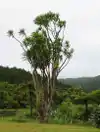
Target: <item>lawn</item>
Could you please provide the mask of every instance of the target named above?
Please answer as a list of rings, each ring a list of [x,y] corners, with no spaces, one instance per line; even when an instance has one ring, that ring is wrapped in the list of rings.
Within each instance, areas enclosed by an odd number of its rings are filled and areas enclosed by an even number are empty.
[[[100,132],[100,130],[95,128],[89,127],[83,126],[85,127],[81,126],[67,125],[47,125],[43,124],[27,123],[17,123],[5,122],[1,122],[0,125],[0,132]]]
[[[40,124],[36,123],[36,120],[35,122],[32,120],[27,121],[29,122],[22,123],[18,123],[14,121],[11,120],[15,117],[16,114],[14,113],[16,113],[15,110],[11,110],[13,111],[9,110],[5,111],[6,110],[1,110],[0,121],[0,132],[100,132],[100,129],[98,129],[88,126],[72,125],[54,125]],[[26,110],[18,110],[22,113],[21,114],[24,112],[28,113],[30,111]]]

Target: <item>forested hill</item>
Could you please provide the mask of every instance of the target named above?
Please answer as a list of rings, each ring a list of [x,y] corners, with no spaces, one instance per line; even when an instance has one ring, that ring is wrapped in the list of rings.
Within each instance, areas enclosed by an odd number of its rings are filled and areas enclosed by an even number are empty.
[[[0,82],[8,82],[10,84],[18,84],[27,82],[31,80],[32,80],[32,78],[31,73],[26,71],[23,69],[19,69],[15,67],[12,68],[0,66]],[[67,87],[68,88],[72,87],[70,85],[66,85],[59,82],[57,82],[56,86],[58,86],[56,87],[60,89],[61,87],[64,91]]]
[[[31,76],[30,72],[28,72],[23,69],[19,69],[15,67],[12,68],[0,66],[0,82],[7,82],[11,84],[19,84],[24,82],[29,81],[31,80]]]
[[[89,92],[97,89],[100,89],[100,76],[95,76],[97,77],[89,77],[77,78],[73,78],[59,79],[63,84],[67,84],[72,85],[78,87],[82,87],[85,91]]]
[[[31,73],[26,71],[23,69],[19,69],[15,67],[12,68],[0,66],[0,82],[7,82],[11,84],[18,84],[32,80]],[[60,79],[58,80],[64,84],[61,84],[61,85],[66,84],[63,86],[62,87],[68,86],[66,87],[70,87],[72,85],[74,87],[81,87],[85,90],[89,92],[93,90],[100,89],[100,76],[95,76],[97,77],[90,77],[76,78],[72,78]],[[60,84],[58,85],[60,86]]]

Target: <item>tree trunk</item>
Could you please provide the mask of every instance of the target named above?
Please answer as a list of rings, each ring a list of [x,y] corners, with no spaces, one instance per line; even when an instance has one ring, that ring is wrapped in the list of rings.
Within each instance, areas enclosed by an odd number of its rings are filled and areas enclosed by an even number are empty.
[[[44,103],[42,103],[39,109],[39,115],[40,123],[48,123],[49,109],[49,103],[48,105],[45,101]]]
[[[49,74],[47,77],[44,73],[46,72],[44,70],[42,78],[42,83],[41,83],[39,78],[37,78],[37,80],[38,84],[41,89],[40,94],[36,100],[38,100],[36,104],[39,102],[39,107],[38,105],[37,110],[40,122],[43,123],[47,123],[48,121],[50,108],[52,107],[52,102],[53,90],[55,86],[55,73],[52,74],[54,75],[51,79]],[[36,95],[38,95],[38,91],[37,93],[36,91]],[[37,89],[35,90],[37,91]]]
[[[32,86],[33,85],[29,84],[29,98],[30,110],[30,115],[32,118],[33,112],[32,113],[33,108],[33,106],[32,102],[33,104],[32,97]]]
[[[84,100],[85,106],[85,113],[84,118],[87,122],[88,120],[88,111],[89,113],[88,108],[88,100]]]
[[[41,104],[39,113],[40,115],[40,122],[45,123],[49,122],[48,121],[49,112],[50,104],[51,97],[51,93],[50,89],[51,91],[50,86],[50,76],[46,77],[44,73],[45,71],[43,73],[43,79],[42,83],[43,91],[43,96]]]
[[[30,92],[30,115],[32,118],[33,114],[33,110],[32,97]]]

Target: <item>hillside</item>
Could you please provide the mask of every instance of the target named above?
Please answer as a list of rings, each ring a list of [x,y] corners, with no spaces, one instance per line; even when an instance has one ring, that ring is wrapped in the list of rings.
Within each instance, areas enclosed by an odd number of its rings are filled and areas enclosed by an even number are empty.
[[[61,88],[62,86],[63,90],[66,86],[66,88],[71,87],[71,85],[75,87],[82,87],[85,91],[89,92],[93,90],[99,89],[100,87],[100,76],[95,76],[97,77],[87,77],[77,78],[73,78],[59,79],[60,82],[62,82],[62,83],[58,83],[56,86]],[[14,67],[12,68],[0,66],[0,82],[7,82],[11,84],[18,84],[32,80],[31,75],[31,73],[24,70],[25,69],[21,69]],[[59,86],[57,85],[59,84]]]
[[[24,70],[25,69],[21,69],[14,67],[12,68],[0,66],[0,80],[1,84],[0,82],[0,88],[3,84],[4,86],[4,82],[8,82],[10,84],[17,84],[24,83],[28,81],[32,80],[31,73]],[[59,82],[57,82],[56,86],[58,86],[56,87],[60,89],[61,87],[64,91],[66,88],[72,87],[70,85],[66,85]]]
[[[85,91],[89,92],[93,90],[100,89],[100,76],[95,76],[97,77],[89,77],[77,78],[73,78],[59,79],[59,82],[60,80],[63,84],[67,84],[72,85],[78,87],[82,87]]]
[[[12,68],[0,66],[0,82],[7,82],[11,84],[19,84],[24,82],[29,81],[31,80],[31,76],[30,72],[28,72],[23,69],[19,69],[15,67]]]

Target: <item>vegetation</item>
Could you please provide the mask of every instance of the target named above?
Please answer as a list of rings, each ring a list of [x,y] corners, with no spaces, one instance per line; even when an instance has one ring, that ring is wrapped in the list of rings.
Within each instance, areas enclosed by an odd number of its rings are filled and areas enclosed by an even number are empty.
[[[60,79],[59,81],[63,82],[61,83],[72,85],[78,87],[82,87],[86,92],[90,92],[94,90],[96,90],[100,88],[100,75],[95,77],[90,77],[76,78],[72,78]]]
[[[11,84],[15,84],[26,83],[26,82],[31,80],[31,73],[26,71],[23,69],[19,69],[15,67],[12,68],[0,66],[0,82],[7,82]]]
[[[87,122],[92,125],[98,127],[100,126],[99,117],[99,111],[100,113],[99,104],[100,90],[94,91],[90,93],[86,93],[80,88],[75,88],[61,85],[61,82],[60,84],[61,87],[59,87],[58,88],[56,83],[56,91],[53,97],[54,102],[53,103],[51,111],[48,118],[48,123],[53,124],[51,123],[58,124],[70,124],[82,122],[87,123]],[[5,84],[5,82],[1,84],[3,87],[1,89],[0,96],[0,106],[1,110],[0,112],[0,116],[4,118],[14,116],[11,120],[19,122],[26,122],[30,117],[34,120],[38,119],[35,103],[36,99],[35,92],[30,89],[29,87],[31,83],[25,84],[19,84],[21,85],[14,84],[10,84],[6,82]],[[23,109],[24,111],[21,110],[21,113],[19,109]],[[61,88],[62,88],[64,89],[62,90]],[[32,95],[32,96],[30,95],[31,93]],[[30,112],[29,109],[29,107],[30,108]],[[28,112],[25,111],[27,111],[28,109]],[[58,85],[59,86],[59,82]],[[6,84],[6,88],[5,86]]]
[[[19,34],[24,36],[25,37],[22,42],[17,39],[12,30],[9,30],[7,34],[19,42],[22,48],[24,53],[23,54],[24,58],[28,61],[31,66],[32,70],[32,74],[33,82],[35,90],[36,96],[36,102],[37,112],[40,119],[40,121],[47,122],[48,122],[48,120],[49,112],[52,106],[53,99],[53,95],[55,91],[55,85],[57,78],[59,74],[67,65],[71,58],[73,53],[73,49],[71,48],[69,43],[66,39],[65,37],[66,21],[60,19],[60,18],[59,14],[58,14],[50,12],[43,14],[36,17],[34,21],[34,22],[37,26],[37,29],[29,36],[28,37],[23,28],[19,32]]]
[[[7,82],[11,84],[17,84],[24,83],[30,81],[32,77],[31,73],[24,70],[23,69],[19,69],[15,67],[11,68],[8,67],[0,66],[0,82]],[[73,87],[80,87],[86,91],[86,92],[90,92],[94,90],[96,90],[100,88],[100,76],[97,76],[95,77],[88,78],[90,77],[83,78],[76,78],[72,79],[74,78],[66,79],[59,79],[59,86],[61,81],[61,84],[65,84],[65,87],[67,84],[69,88],[72,84]]]
[[[45,131],[67,131],[71,132],[76,131],[80,132],[85,131],[98,132],[98,129],[92,128],[89,126],[92,125],[100,129],[100,90],[95,90],[99,88],[99,79],[88,78],[84,78],[72,80],[71,79],[65,80],[59,79],[58,81],[58,76],[62,70],[66,67],[73,55],[73,50],[70,45],[65,36],[66,22],[60,19],[59,14],[50,12],[40,15],[35,18],[34,22],[38,28],[34,32],[29,35],[28,36],[23,28],[19,32],[20,35],[23,35],[23,40],[21,41],[17,39],[13,31],[11,30],[8,31],[8,35],[14,39],[19,42],[23,50],[23,55],[24,59],[28,61],[31,67],[32,72],[27,72],[22,69],[12,68],[0,66],[0,118],[4,121],[6,120],[6,123],[3,122],[0,127],[1,128],[3,127],[2,131],[6,131],[7,126],[12,126],[10,131],[31,131],[36,132],[36,131],[40,132]],[[53,124],[67,124],[66,126],[38,124],[35,123],[39,121],[44,123]],[[83,127],[80,125],[88,125],[88,127]],[[27,122],[23,128],[23,122]],[[11,121],[15,122],[12,125]],[[32,122],[35,120],[34,125]],[[4,128],[3,124],[6,126]],[[17,124],[19,127],[16,127]],[[10,123],[7,122],[9,120]],[[18,124],[21,122],[22,124]],[[76,126],[73,124],[77,124]]]

